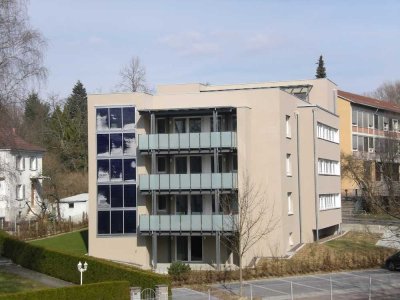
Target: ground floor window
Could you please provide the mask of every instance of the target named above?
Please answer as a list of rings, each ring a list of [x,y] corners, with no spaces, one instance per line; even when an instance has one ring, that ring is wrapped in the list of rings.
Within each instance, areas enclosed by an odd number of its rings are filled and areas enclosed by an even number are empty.
[[[192,237],[184,236],[177,236],[176,239],[176,259],[179,261],[194,262],[198,262],[203,260],[203,256],[202,237],[200,236],[190,236]]]

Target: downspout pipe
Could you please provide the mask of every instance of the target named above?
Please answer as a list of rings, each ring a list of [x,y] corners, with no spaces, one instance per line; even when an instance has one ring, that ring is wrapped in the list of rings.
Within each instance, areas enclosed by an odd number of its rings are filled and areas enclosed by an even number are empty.
[[[297,168],[298,174],[297,178],[298,190],[298,198],[299,218],[299,235],[300,243],[303,243],[302,230],[302,220],[301,199],[301,184],[300,180],[301,176],[300,171],[300,142],[299,121],[299,116],[298,112],[295,112],[296,122],[296,136],[297,156]]]
[[[316,228],[316,240],[318,243],[319,239],[319,200],[317,188],[318,184],[317,167],[316,146],[316,134],[315,113],[315,109],[312,109],[312,115],[313,135],[313,145],[314,165],[314,184],[315,204],[315,208]]]

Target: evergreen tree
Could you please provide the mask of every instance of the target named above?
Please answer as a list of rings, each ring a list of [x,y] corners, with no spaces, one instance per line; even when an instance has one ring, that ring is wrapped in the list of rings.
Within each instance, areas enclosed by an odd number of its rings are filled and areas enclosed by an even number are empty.
[[[324,65],[324,62],[323,57],[324,56],[320,55],[318,63],[317,62],[318,66],[317,68],[315,77],[318,78],[325,78],[327,77],[326,73],[326,69]]]
[[[25,139],[30,142],[37,145],[45,146],[46,135],[48,131],[49,113],[50,109],[48,104],[41,101],[37,93],[33,92],[29,96],[25,103],[25,107],[24,112],[22,123],[22,133]]]

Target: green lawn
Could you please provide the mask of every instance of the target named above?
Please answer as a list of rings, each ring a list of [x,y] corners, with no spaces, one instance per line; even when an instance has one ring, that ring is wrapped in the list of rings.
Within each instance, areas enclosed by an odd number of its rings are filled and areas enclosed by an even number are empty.
[[[36,289],[42,289],[49,288],[49,287],[37,282],[19,276],[14,274],[9,273],[5,273],[5,272],[0,270],[0,294],[13,293],[19,292],[30,291]]]
[[[31,244],[41,246],[45,248],[64,252],[79,255],[83,255],[88,253],[88,231],[86,228],[85,230],[77,231],[70,233],[63,234],[56,236],[38,240],[30,241]]]

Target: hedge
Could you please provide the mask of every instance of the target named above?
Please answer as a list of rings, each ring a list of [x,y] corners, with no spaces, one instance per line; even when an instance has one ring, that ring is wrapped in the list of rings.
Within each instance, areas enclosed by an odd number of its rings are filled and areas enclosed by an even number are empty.
[[[88,269],[83,275],[83,279],[84,283],[96,283],[108,281],[128,281],[131,286],[154,289],[156,285],[164,284],[170,286],[170,280],[168,276],[162,275],[132,267],[88,256],[82,256],[65,253],[47,249],[18,240],[4,232],[0,232],[0,252],[2,256],[9,258],[15,263],[32,270],[52,276],[69,282],[80,283],[80,276],[76,266],[79,261],[88,263]]]
[[[0,300],[46,300],[50,299],[65,300],[75,299],[96,300],[100,300],[117,299],[126,300],[130,299],[129,285],[129,281],[116,281],[112,282],[106,282],[77,286],[72,286],[60,288],[38,290],[34,291],[0,295]]]

